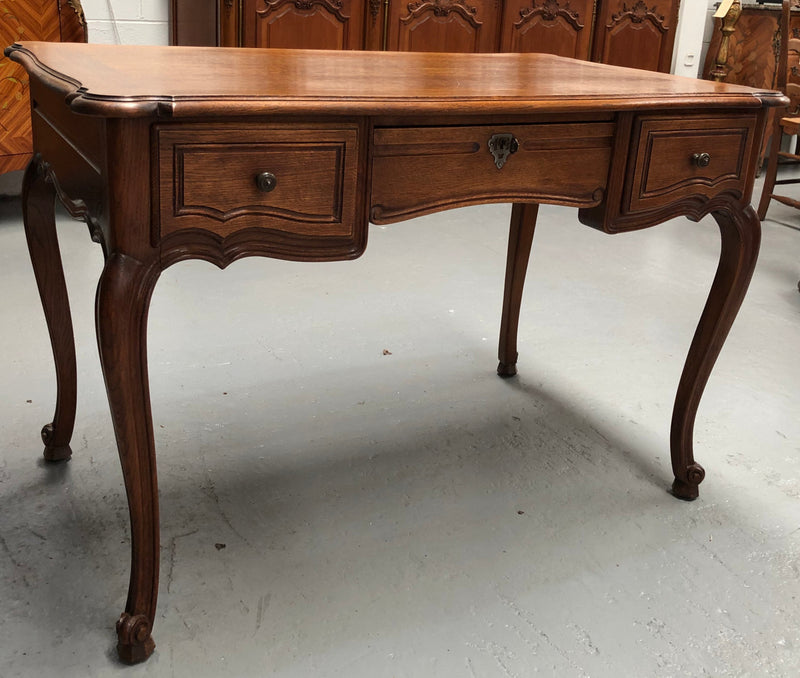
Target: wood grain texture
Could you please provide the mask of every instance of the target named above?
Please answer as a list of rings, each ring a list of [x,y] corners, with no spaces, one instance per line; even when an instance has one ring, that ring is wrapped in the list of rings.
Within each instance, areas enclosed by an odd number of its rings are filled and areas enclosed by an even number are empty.
[[[599,204],[604,196],[609,167],[614,129],[613,123],[584,123],[537,125],[514,124],[481,126],[377,128],[373,140],[373,181],[371,219],[374,223],[388,223],[454,207],[491,202],[543,202],[585,207]],[[497,168],[488,144],[491,136],[504,133],[513,135],[519,145],[501,169]],[[402,191],[395,190],[398,183],[404,187]]]
[[[498,51],[498,35],[499,15],[495,0],[414,0],[410,2],[389,2],[385,42],[386,49],[393,50],[419,52],[479,53]]]
[[[62,93],[77,113],[107,117],[165,116],[176,117],[225,113],[229,116],[308,112],[310,106],[318,113],[350,115],[408,115],[409,107],[421,115],[443,113],[447,115],[549,113],[730,106],[759,108],[763,105],[781,105],[781,94],[568,59],[542,54],[445,54],[303,50],[220,49],[35,43],[25,43],[9,48],[8,54],[38,76],[42,83]]]
[[[71,333],[52,216],[54,195],[92,224],[93,237],[102,242],[106,263],[97,288],[96,319],[98,342],[130,512],[132,553],[128,600],[117,625],[118,655],[127,663],[143,661],[153,652],[160,552],[156,458],[147,374],[147,317],[150,298],[161,271],[180,260],[204,259],[222,267],[242,257],[259,255],[306,261],[355,258],[365,249],[368,213],[385,222],[473,202],[513,201],[500,336],[498,373],[508,377],[516,373],[518,320],[539,201],[579,206],[580,221],[611,234],[649,227],[681,215],[697,220],[712,213],[719,224],[722,243],[719,267],[681,375],[673,412],[670,444],[676,497],[694,499],[705,473],[693,455],[693,427],[703,390],[748,286],[758,251],[759,223],[749,204],[768,107],[788,101],[779,93],[637,71],[540,54],[452,54],[132,47],[30,43],[11,47],[9,55],[28,69],[34,100],[34,146],[41,155],[26,179],[26,227],[48,322],[59,329],[51,336],[57,363],[66,375],[58,384],[64,422],[74,410]],[[69,445],[68,425],[55,425],[59,449]],[[263,171],[272,177],[258,184]]]
[[[356,237],[354,226],[359,216],[357,206],[358,155],[360,130],[357,123],[332,126],[246,125],[186,126],[166,125],[156,130],[159,164],[160,236],[185,228],[203,228],[224,237],[244,228],[263,227],[300,235]],[[264,171],[275,176],[275,187],[267,193],[259,189],[255,178]]]
[[[56,179],[49,171],[49,167],[38,158],[29,165],[24,177],[22,198],[23,202],[23,219],[28,247],[51,341],[56,375],[56,389],[57,399],[53,421],[43,427],[41,434],[45,445],[44,458],[50,461],[67,460],[71,458],[72,452],[70,445],[75,420],[77,396],[77,371],[73,329],[67,292],[55,224]]]
[[[727,73],[724,78],[724,82],[760,88],[777,88],[777,69],[780,38],[780,17],[781,9],[779,5],[751,5],[744,6],[729,41],[728,56],[725,65]],[[711,72],[714,68],[721,41],[721,20],[717,19],[714,23],[714,30],[702,71],[704,78],[711,79]],[[791,28],[800,28],[800,12],[793,12],[791,19]]]
[[[486,52],[540,52],[652,70],[669,72],[680,0],[473,0],[172,0],[173,44],[327,49],[360,49],[429,52],[481,53]]]
[[[95,316],[98,345],[128,501],[131,531],[131,571],[126,606],[117,623],[118,655],[123,662],[136,663],[149,657],[154,648],[151,632],[155,616],[158,591],[159,559],[159,516],[155,446],[149,394],[147,356],[147,319],[151,295],[162,269],[159,249],[150,244],[150,169],[149,124],[140,120],[109,121],[109,155],[113,158],[125,158],[125,162],[109,162],[106,176],[113,209],[107,214],[111,236],[96,296]]]
[[[170,0],[170,26],[171,44],[187,46],[216,46],[220,44],[232,46],[238,45],[238,25],[233,30],[225,24],[229,16],[225,11],[218,16],[218,5],[225,0]],[[231,43],[219,42],[218,20],[223,23],[220,27],[222,36],[235,40]]]
[[[684,366],[675,400],[671,429],[672,466],[675,476],[672,491],[679,498],[692,500],[698,496],[698,486],[705,477],[705,470],[694,461],[693,442],[694,421],[704,388],[742,302],[756,264],[760,243],[760,221],[751,206],[737,210],[729,203],[712,212],[721,232],[721,250],[718,268]]]
[[[662,207],[679,198],[700,195],[710,196],[727,189],[743,196],[750,152],[755,140],[755,119],[751,116],[702,117],[688,116],[679,119],[653,117],[641,118],[638,123],[635,140],[638,151],[632,170],[630,194],[625,203],[629,212]],[[707,164],[698,164],[693,161],[694,156],[706,153]]]
[[[538,0],[510,0],[504,3],[500,51],[507,52],[537,52],[554,54],[578,59],[589,60],[595,17],[595,0],[577,0],[549,2]]]
[[[498,361],[497,374],[502,377],[510,377],[517,374],[517,344],[518,326],[525,280],[539,209],[538,203],[514,203],[510,221],[504,291],[498,349]]]
[[[675,0],[609,0],[600,5],[597,16],[597,26],[593,48],[593,59],[601,62],[667,73],[671,70],[672,55],[680,3]]]
[[[331,50],[364,49],[364,21],[366,12],[364,0],[243,0],[242,14],[236,31],[238,42],[229,42],[234,36],[234,30],[229,27],[227,39],[222,41],[222,45],[268,48],[311,48]],[[220,10],[227,14],[227,7],[223,5]]]

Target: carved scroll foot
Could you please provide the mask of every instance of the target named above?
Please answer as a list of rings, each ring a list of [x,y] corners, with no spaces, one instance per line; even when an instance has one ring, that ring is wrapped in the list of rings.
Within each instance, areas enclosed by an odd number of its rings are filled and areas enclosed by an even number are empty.
[[[510,225],[507,260],[503,303],[498,354],[499,362],[497,372],[499,376],[506,378],[517,374],[517,341],[518,325],[523,289],[539,207],[539,204],[513,204]]]
[[[672,486],[672,494],[677,498],[684,500],[691,501],[699,497],[699,485],[705,477],[705,471],[699,464],[695,463],[690,466],[686,471],[686,480],[681,479],[676,477]]]
[[[152,626],[149,620],[143,615],[132,616],[124,612],[120,617],[116,625],[118,640],[117,651],[120,660],[127,664],[135,664],[144,661],[153,653],[155,646],[151,633]]]
[[[70,459],[72,455],[72,451],[69,444],[61,444],[54,442],[64,437],[57,435],[54,422],[44,426],[41,432],[42,439],[45,445],[44,456],[47,461],[65,461]]]

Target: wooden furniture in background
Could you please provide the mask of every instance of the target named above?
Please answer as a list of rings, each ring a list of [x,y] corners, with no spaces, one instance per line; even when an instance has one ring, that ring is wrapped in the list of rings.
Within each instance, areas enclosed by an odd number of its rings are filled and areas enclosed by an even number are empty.
[[[740,14],[735,22],[731,21],[731,17],[715,20],[715,27],[703,67],[703,78],[764,89],[777,89],[777,71],[780,36],[780,5],[742,2]],[[773,121],[769,122],[763,142],[759,163],[762,167],[772,140]],[[789,26],[793,30],[800,30],[800,13],[792,12]],[[723,29],[729,23],[733,23],[733,32],[727,32],[728,40],[725,44]]]
[[[591,56],[593,25],[595,17],[595,0],[576,0],[569,3],[557,3],[549,6],[545,3],[520,0],[506,0],[503,6],[499,52],[541,52],[588,60]],[[397,2],[397,6],[402,6],[402,2]]]
[[[758,88],[773,89],[777,87],[777,74],[781,5],[758,4],[754,2],[742,2],[740,15],[730,36],[723,68],[725,73],[721,81]],[[715,19],[715,27],[703,67],[703,77],[710,80],[715,79],[714,74],[722,45],[723,33],[722,34],[723,20]],[[790,23],[792,29],[800,29],[800,13],[792,12]]]
[[[742,11],[740,0],[723,0],[718,3],[714,18],[720,21],[719,31],[721,36],[718,48],[715,53],[714,67],[709,74],[709,78],[718,81],[723,81],[728,72],[727,63],[731,35],[735,32],[735,28]]]
[[[800,5],[800,0],[783,0],[780,27],[780,48],[777,73],[777,86],[790,99],[787,111],[778,111],[776,115],[761,199],[758,208],[758,215],[761,220],[765,219],[771,199],[782,203],[800,209],[800,199],[774,193],[775,185],[800,184],[800,178],[792,178],[776,179],[780,160],[796,165],[800,160],[799,154],[781,150],[784,135],[795,136],[800,132],[800,37],[797,32],[791,31],[790,18],[792,8]]]
[[[33,40],[86,42],[86,23],[79,0],[0,0],[0,45],[4,46],[23,39]],[[28,77],[23,68],[7,59],[0,57],[0,173],[23,169],[31,158],[32,150],[30,119],[30,105],[28,93]]]
[[[650,1],[600,0],[596,5],[597,19],[594,30],[592,59],[604,63],[664,72],[670,72],[680,0],[654,2]]]
[[[344,49],[445,52],[540,52],[664,72],[670,71],[680,0],[468,0],[172,0],[172,44],[185,45]]]
[[[759,249],[760,223],[750,203],[766,107],[786,104],[783,95],[726,85],[537,54],[491,55],[149,47],[32,43],[12,46],[6,53],[25,67],[31,78],[35,159],[26,172],[23,197],[26,236],[53,346],[58,388],[55,417],[43,430],[47,460],[69,459],[76,400],[76,364],[71,320],[55,228],[54,203],[57,196],[74,215],[83,216],[106,258],[95,301],[98,343],[130,510],[132,562],[127,605],[117,624],[119,656],[126,662],[140,662],[152,654],[159,571],[159,522],[155,448],[147,372],[147,315],[151,294],[162,270],[179,261],[199,257],[223,268],[241,257],[259,255],[299,261],[346,260],[363,254],[369,222],[384,224],[459,206],[493,202],[513,202],[500,333],[498,374],[516,374],[518,317],[539,202],[574,206],[582,223],[610,234],[650,227],[684,214],[695,221],[711,213],[719,226],[722,241],[718,269],[685,362],[675,399],[670,440],[674,495],[693,500],[706,473],[693,457],[693,426],[703,390],[748,287]]]

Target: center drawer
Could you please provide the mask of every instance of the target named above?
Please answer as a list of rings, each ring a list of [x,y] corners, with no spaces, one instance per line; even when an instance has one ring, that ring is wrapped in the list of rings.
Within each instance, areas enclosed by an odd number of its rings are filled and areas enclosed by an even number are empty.
[[[372,165],[371,220],[376,223],[387,223],[453,207],[490,202],[544,202],[584,207],[597,205],[602,201],[607,183],[615,123],[603,122],[554,123],[436,127],[376,128],[373,135]]]

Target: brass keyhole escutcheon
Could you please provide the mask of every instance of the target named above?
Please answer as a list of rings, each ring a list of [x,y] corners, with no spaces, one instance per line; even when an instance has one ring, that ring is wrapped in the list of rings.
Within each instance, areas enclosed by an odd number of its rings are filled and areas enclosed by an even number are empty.
[[[694,153],[692,156],[692,162],[696,167],[701,168],[708,167],[711,159],[709,153]]]
[[[277,182],[275,175],[269,172],[262,172],[255,177],[256,183],[259,190],[266,193],[275,189]]]
[[[502,169],[511,154],[516,153],[519,148],[519,141],[515,138],[513,134],[507,133],[497,134],[491,136],[488,142],[488,146],[498,169]]]

